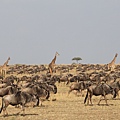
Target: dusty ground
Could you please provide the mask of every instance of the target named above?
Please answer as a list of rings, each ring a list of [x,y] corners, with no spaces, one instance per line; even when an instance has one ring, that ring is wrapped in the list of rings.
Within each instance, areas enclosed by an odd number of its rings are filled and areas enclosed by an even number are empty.
[[[24,117],[20,115],[16,115],[17,112],[20,111],[20,108],[16,108],[12,106],[9,106],[7,110],[8,110],[9,116],[7,117],[3,117],[2,115],[3,113],[0,114],[0,120],[38,120],[81,120],[79,119],[86,120],[120,120],[120,100],[108,100],[108,102],[109,106],[104,105],[105,101],[104,100],[100,103],[103,105],[98,106],[97,103],[99,99],[99,97],[93,97],[93,106],[86,106],[83,104],[84,98],[84,97],[79,96],[79,97],[72,93],[68,96],[67,94],[69,87],[62,84],[63,85],[57,85],[58,87],[58,92],[55,97],[56,97],[57,100],[55,101],[44,101],[43,104],[45,106],[33,108],[31,107],[26,107],[25,111],[26,113],[26,115]],[[108,98],[111,98],[111,96],[108,96]]]

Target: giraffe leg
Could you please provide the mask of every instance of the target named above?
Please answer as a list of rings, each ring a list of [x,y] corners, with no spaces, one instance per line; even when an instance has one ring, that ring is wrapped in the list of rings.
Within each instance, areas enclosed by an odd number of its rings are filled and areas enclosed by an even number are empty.
[[[3,70],[1,70],[1,74],[3,78],[4,77]]]
[[[2,77],[3,75],[3,70],[1,68],[1,72],[0,70]]]
[[[6,70],[4,70],[4,77],[6,77]]]
[[[5,79],[6,73],[6,71],[4,70],[2,70],[2,75]]]
[[[52,76],[53,72],[52,67],[49,67],[49,71]]]

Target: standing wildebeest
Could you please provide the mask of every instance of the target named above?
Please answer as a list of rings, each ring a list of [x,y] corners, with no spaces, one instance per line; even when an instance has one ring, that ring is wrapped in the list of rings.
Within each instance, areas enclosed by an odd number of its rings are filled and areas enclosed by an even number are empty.
[[[43,87],[38,85],[32,85],[28,87],[22,89],[22,92],[24,92],[34,95],[36,95],[37,101],[36,105],[39,106],[39,102],[39,98],[45,97],[45,99],[48,99],[50,95],[50,92]],[[42,101],[41,104],[40,105],[42,105]]]
[[[54,100],[55,102],[56,98],[54,98],[56,93],[57,93],[57,86],[54,84],[48,84],[47,87],[49,88],[47,88],[50,93],[50,97],[53,102]],[[51,97],[51,93],[53,93],[53,97]]]
[[[92,106],[92,100],[91,100],[93,95],[97,96],[101,95],[101,97],[98,103],[98,105],[99,105],[102,99],[102,97],[104,97],[106,104],[107,105],[108,105],[107,102],[106,95],[110,94],[114,95],[113,96],[114,99],[116,97],[116,93],[114,89],[112,87],[105,83],[101,83],[97,85],[95,84],[94,84],[87,88],[87,92],[86,96],[84,100],[84,103],[85,105],[87,98],[88,100],[87,104],[89,104],[89,100],[90,100]]]
[[[49,95],[47,99],[50,98],[51,99],[52,98],[51,95],[52,93],[54,97],[57,92],[57,86],[56,85],[51,83],[51,81],[47,81],[49,82],[44,83],[46,82],[42,83],[38,83],[39,87],[44,89],[48,91],[50,95]],[[52,101],[57,99],[54,99],[56,98],[52,99]]]
[[[106,83],[108,84],[113,88],[115,89],[116,94],[118,97],[119,99],[119,95],[120,85],[120,81],[114,81],[116,82]]]
[[[52,93],[56,94],[57,92],[57,86],[54,84],[45,84],[47,83],[44,84],[43,82],[42,87],[51,93]]]
[[[8,115],[8,113],[6,109],[8,106],[9,105],[15,106],[20,104],[22,106],[22,110],[20,111],[23,111],[23,115],[25,115],[25,108],[24,108],[26,103],[37,100],[35,99],[36,97],[30,94],[23,92],[19,91],[15,94],[7,95],[2,98],[2,106],[0,110],[0,114],[1,113],[3,109],[3,113],[4,117],[6,115]],[[18,114],[20,113],[19,111]]]

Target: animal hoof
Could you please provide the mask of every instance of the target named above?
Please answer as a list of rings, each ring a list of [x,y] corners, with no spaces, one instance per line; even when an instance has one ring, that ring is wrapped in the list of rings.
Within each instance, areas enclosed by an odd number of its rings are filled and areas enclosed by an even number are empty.
[[[21,116],[25,116],[25,114],[21,114]]]
[[[6,117],[6,115],[3,115],[3,117]]]
[[[90,106],[93,106],[93,104],[90,104]]]
[[[40,105],[33,105],[33,107],[38,107]]]
[[[52,101],[56,101],[56,98],[55,98],[53,99],[52,100]]]
[[[17,113],[15,114],[18,115],[19,115],[20,112],[19,112]]]

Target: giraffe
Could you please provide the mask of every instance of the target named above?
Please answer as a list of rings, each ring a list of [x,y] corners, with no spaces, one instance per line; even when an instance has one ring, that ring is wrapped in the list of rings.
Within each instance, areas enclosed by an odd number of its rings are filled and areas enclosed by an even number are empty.
[[[110,63],[107,64],[108,69],[113,70],[115,67],[115,62],[118,55],[117,53],[116,53],[113,59]]]
[[[59,54],[60,53],[56,52],[54,57],[50,63],[49,62],[48,68],[51,75],[53,74],[54,64],[55,66],[56,59]]]
[[[8,57],[7,61],[1,66],[0,67],[0,71],[2,76],[5,77],[6,75],[7,66],[10,59],[10,57]]]

